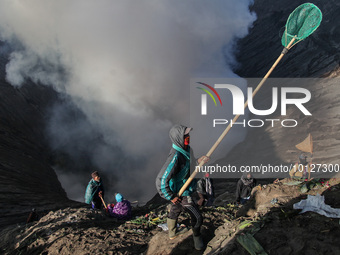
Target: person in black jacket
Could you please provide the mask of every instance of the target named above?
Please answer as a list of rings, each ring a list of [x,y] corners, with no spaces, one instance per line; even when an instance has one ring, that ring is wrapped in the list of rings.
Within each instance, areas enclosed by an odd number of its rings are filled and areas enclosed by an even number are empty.
[[[214,201],[214,191],[213,180],[209,178],[209,173],[207,173],[206,172],[205,177],[201,178],[197,183],[197,193],[199,197],[199,199],[197,203],[200,206],[212,206],[212,205]]]
[[[236,202],[238,203],[245,204],[250,198],[251,193],[252,189],[256,186],[256,181],[252,176],[250,173],[243,173],[242,177],[240,179],[237,184],[236,193]]]

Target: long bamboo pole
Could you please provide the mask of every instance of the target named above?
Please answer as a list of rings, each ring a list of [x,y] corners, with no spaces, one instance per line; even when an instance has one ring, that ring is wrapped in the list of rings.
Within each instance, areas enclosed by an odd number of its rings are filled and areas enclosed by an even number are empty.
[[[100,197],[105,208],[106,210],[107,208],[107,206],[103,198],[102,197],[101,195]]]
[[[220,136],[215,143],[211,148],[205,156],[210,157],[215,150],[222,141],[232,127],[232,123],[235,123],[240,116],[240,114],[237,114],[232,121]],[[270,69],[261,81],[253,92],[252,94],[252,98],[253,98],[263,85],[269,76],[281,60],[285,54],[287,52],[282,52]],[[206,163],[203,159],[199,164],[199,165],[195,167],[195,170],[188,179],[180,190],[178,194],[180,197],[190,184],[199,171],[200,168]],[[287,46],[286,48],[289,49],[291,48],[295,40],[295,38],[293,38]],[[244,109],[246,109],[248,105],[248,98],[244,105]]]

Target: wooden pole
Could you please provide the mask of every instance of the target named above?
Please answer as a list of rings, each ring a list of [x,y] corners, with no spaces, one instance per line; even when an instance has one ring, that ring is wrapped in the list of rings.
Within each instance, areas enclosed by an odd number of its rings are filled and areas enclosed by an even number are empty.
[[[100,197],[105,208],[106,210],[107,208],[107,207],[103,198],[102,197],[101,195]]]
[[[228,126],[223,132],[212,147],[211,148],[205,156],[210,157],[215,150],[222,141],[232,127],[232,123],[235,123],[240,116],[240,114],[237,114],[232,121]],[[262,86],[272,72],[281,60],[285,54],[285,53],[282,52],[270,69],[261,81],[253,92],[252,94],[252,98],[253,98]],[[188,179],[180,190],[178,194],[180,197],[187,188],[199,171],[200,168],[206,163],[203,159],[200,164],[196,166],[195,170]],[[289,49],[292,47],[293,43],[296,39],[294,37],[287,46],[286,48]],[[248,105],[248,100],[244,103],[244,108],[245,110]]]

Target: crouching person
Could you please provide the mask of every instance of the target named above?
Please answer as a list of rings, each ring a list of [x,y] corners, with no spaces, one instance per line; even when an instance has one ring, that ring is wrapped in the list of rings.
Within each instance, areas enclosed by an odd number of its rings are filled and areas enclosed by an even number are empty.
[[[132,214],[132,210],[131,205],[129,201],[124,199],[122,195],[119,193],[117,193],[115,197],[116,201],[116,204],[114,205],[110,204],[109,203],[107,207],[109,215],[120,220],[127,220],[131,219]]]
[[[250,198],[252,190],[256,185],[256,180],[252,177],[251,173],[243,173],[242,177],[240,179],[237,184],[236,193],[236,202],[239,203],[243,204],[247,203]]]
[[[200,206],[212,206],[215,198],[214,197],[214,192],[213,181],[210,179],[209,174],[210,173],[206,173],[204,178],[201,178],[197,183],[197,193],[199,197],[199,199],[197,203]]]

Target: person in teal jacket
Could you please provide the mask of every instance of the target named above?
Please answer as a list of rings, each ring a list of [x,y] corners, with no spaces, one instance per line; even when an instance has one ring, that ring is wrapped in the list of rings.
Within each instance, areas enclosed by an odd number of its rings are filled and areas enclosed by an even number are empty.
[[[171,207],[168,214],[167,223],[169,231],[169,238],[173,239],[186,231],[185,229],[177,230],[177,221],[180,213],[184,211],[189,213],[191,217],[191,222],[193,233],[195,248],[199,250],[203,249],[203,241],[200,233],[200,229],[203,219],[196,205],[190,195],[195,191],[195,182],[194,180],[184,192],[181,197],[177,196],[179,191],[189,177],[191,165],[195,164],[195,163],[192,151],[189,145],[190,141],[189,132],[193,129],[180,125],[175,125],[170,130],[169,135],[172,142],[172,147],[166,161],[156,179],[156,187],[161,197],[171,202]],[[199,164],[203,159],[206,162],[210,159],[204,155],[198,161]]]
[[[90,204],[91,204],[93,209],[102,209],[103,204],[102,203],[101,196],[104,200],[104,188],[100,177],[98,171],[94,171],[91,175],[92,178],[88,184],[86,189],[85,196],[85,203]]]

